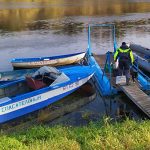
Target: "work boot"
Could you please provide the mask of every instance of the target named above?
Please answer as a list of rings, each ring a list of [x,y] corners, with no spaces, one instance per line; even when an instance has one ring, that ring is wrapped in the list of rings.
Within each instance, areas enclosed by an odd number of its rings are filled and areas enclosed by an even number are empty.
[[[126,85],[129,85],[130,78],[127,78],[126,81]]]

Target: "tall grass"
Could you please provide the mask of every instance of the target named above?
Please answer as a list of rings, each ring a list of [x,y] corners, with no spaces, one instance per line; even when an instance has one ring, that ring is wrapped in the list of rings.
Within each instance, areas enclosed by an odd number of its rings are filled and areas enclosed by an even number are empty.
[[[107,118],[103,120],[96,123],[91,122],[89,125],[80,127],[64,126],[62,125],[50,127],[46,126],[36,126],[29,129],[25,131],[19,131],[15,133],[7,134],[1,133],[0,142],[0,149],[5,150],[141,150],[150,149],[150,121],[139,121],[139,122],[132,120],[127,119],[123,122],[119,123],[116,122],[111,124]]]

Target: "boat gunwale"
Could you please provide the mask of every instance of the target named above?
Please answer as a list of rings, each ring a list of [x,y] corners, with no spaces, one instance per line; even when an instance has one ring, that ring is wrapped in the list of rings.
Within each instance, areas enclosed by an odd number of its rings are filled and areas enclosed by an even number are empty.
[[[57,56],[59,55],[47,57],[41,57],[31,58],[33,57],[29,58],[13,58],[11,61],[12,65],[14,63],[23,63],[32,62],[39,61],[37,62],[44,61],[49,61],[57,59],[61,59],[71,57],[77,55],[85,54],[85,52],[81,52],[77,53],[70,54],[62,55]],[[49,60],[46,60],[47,59]]]

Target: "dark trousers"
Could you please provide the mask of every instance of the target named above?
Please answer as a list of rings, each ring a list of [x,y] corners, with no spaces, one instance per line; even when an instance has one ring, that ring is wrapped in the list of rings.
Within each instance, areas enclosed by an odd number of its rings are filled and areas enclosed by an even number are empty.
[[[119,76],[124,75],[125,75],[127,80],[131,79],[130,78],[130,63],[127,61],[119,61],[119,68],[118,72]]]

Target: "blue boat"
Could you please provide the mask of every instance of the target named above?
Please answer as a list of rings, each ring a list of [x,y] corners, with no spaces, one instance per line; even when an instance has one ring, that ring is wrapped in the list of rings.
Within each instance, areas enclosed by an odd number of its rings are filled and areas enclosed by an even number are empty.
[[[133,50],[135,58],[137,59],[137,62],[140,68],[149,73],[150,73],[150,49],[143,47],[140,45],[134,44],[130,44],[130,48]]]
[[[139,67],[143,70],[149,73],[150,73],[150,56],[148,57],[146,57],[142,55],[135,53],[133,53],[136,59],[136,63],[137,62]]]
[[[93,66],[74,66],[61,69],[57,69],[53,67],[46,67],[44,66],[38,70],[31,76],[26,76],[26,79],[22,79],[0,85],[0,123],[4,123],[5,122],[24,115],[29,113],[40,109],[50,104],[55,102],[68,95],[77,89],[85,83],[93,76],[94,72]]]
[[[48,65],[49,66],[58,66],[63,68],[65,64],[66,65],[70,65],[74,63],[77,63],[84,58],[85,54],[85,52],[80,52],[82,53],[77,53],[65,55],[55,56],[48,57],[30,58],[13,58],[11,62],[15,70],[11,71],[0,72],[0,84],[8,82],[15,80],[22,79],[24,79],[25,75],[30,74],[31,74],[35,71],[40,67]],[[31,69],[26,69],[29,68]]]
[[[146,56],[150,56],[150,49],[137,44],[135,44],[131,43],[130,46],[131,49],[136,53],[140,53],[145,55]]]
[[[33,69],[26,69],[16,70],[10,71],[0,72],[0,84],[8,82],[17,80],[21,79],[25,79],[26,74],[27,75],[30,75],[34,73],[37,69],[37,68]]]
[[[70,64],[77,63],[82,59],[84,58],[85,54],[85,52],[79,52],[81,53],[76,53],[64,55],[55,56],[47,57],[31,58],[16,58],[12,59],[11,63],[14,69],[31,68],[38,68],[44,66],[61,66]]]

